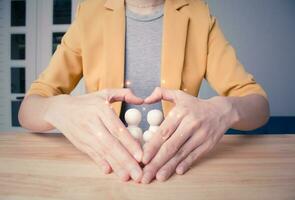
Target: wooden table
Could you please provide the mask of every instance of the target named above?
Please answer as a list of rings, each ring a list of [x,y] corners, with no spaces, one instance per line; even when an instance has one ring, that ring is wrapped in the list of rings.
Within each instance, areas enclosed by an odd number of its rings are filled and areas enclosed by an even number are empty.
[[[115,175],[104,175],[94,163],[88,157],[77,150],[60,134],[7,133],[0,133],[0,199],[27,199],[31,200],[40,199],[86,199],[104,200],[113,199],[134,199],[139,200],[146,199],[150,200],[161,199],[177,200],[194,199],[200,200],[221,199],[264,199],[268,200],[295,199],[295,135],[232,136],[228,135],[224,137],[219,145],[206,157],[199,162],[185,176],[175,175],[164,183],[155,181],[148,185],[138,184],[131,181],[126,183],[120,182]]]

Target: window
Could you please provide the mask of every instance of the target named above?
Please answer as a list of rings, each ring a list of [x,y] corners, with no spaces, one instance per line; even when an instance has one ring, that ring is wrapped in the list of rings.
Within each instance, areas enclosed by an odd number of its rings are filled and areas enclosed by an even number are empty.
[[[14,60],[24,60],[25,58],[25,34],[11,34],[11,59]]]
[[[18,118],[18,114],[20,106],[22,101],[21,100],[17,100],[15,101],[11,101],[11,123],[12,127],[20,127],[20,124]]]
[[[70,24],[71,22],[71,10],[72,4],[71,0],[54,0],[53,5],[53,24]]]
[[[65,33],[66,32],[53,32],[52,35],[52,54],[54,53],[59,43],[60,45],[61,41],[61,40],[63,36]]]
[[[17,1],[11,1],[11,26],[25,26],[26,24],[26,4],[25,0],[19,0]]]
[[[11,93],[25,93],[25,67],[12,67],[11,70]]]

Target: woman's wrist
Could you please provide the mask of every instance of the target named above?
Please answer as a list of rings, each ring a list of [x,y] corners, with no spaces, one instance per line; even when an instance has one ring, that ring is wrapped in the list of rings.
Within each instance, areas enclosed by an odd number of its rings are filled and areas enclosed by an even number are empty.
[[[240,116],[236,102],[236,97],[229,97],[219,96],[215,96],[208,100],[210,101],[215,105],[216,105],[219,111],[222,116],[223,121],[227,124],[228,128],[232,128],[234,125],[235,124],[240,121]]]
[[[67,103],[69,98],[70,97],[72,96],[65,94],[60,94],[62,95],[58,95],[50,97],[47,98],[46,107],[44,114],[44,120],[48,122],[48,118],[49,119],[56,116],[56,115],[61,114],[62,110],[63,107],[69,103]]]

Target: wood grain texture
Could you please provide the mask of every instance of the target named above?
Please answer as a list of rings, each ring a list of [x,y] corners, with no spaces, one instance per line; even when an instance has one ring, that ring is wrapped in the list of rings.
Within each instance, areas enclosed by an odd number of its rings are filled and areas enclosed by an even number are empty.
[[[138,184],[131,181],[124,183],[118,180],[115,175],[104,175],[94,163],[88,157],[77,150],[60,134],[7,133],[0,133],[0,199],[47,199],[96,199],[122,199],[151,200],[196,199],[200,200],[223,199],[267,199],[286,199],[295,200],[295,135],[286,135],[236,136],[226,135],[218,146],[208,155],[201,160],[185,175],[175,175],[166,182],[159,182],[155,181],[148,185]]]

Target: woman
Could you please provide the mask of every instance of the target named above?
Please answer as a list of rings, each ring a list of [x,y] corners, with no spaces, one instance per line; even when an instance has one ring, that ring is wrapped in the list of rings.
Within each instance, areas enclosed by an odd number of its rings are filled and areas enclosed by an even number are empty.
[[[207,5],[201,0],[88,0],[79,5],[76,18],[63,38],[48,67],[31,86],[21,106],[19,117],[22,126],[33,131],[45,131],[57,128],[79,149],[87,154],[107,173],[113,171],[123,180],[127,181],[131,178],[138,182],[149,183],[155,178],[161,181],[167,180],[173,173],[184,174],[196,160],[211,150],[219,141],[227,129],[251,130],[261,126],[267,121],[269,114],[269,107],[266,94],[260,85],[256,83],[252,75],[246,72],[238,60],[233,49],[223,35],[215,18],[211,16]],[[132,138],[118,116],[130,107],[143,106],[148,110],[154,108],[163,109],[165,117],[159,131],[142,149],[139,143]],[[220,95],[203,101],[196,97],[204,77]],[[75,97],[68,95],[83,76],[88,94]],[[143,170],[139,164],[141,161],[144,165]],[[125,106],[121,109],[123,101]]]

